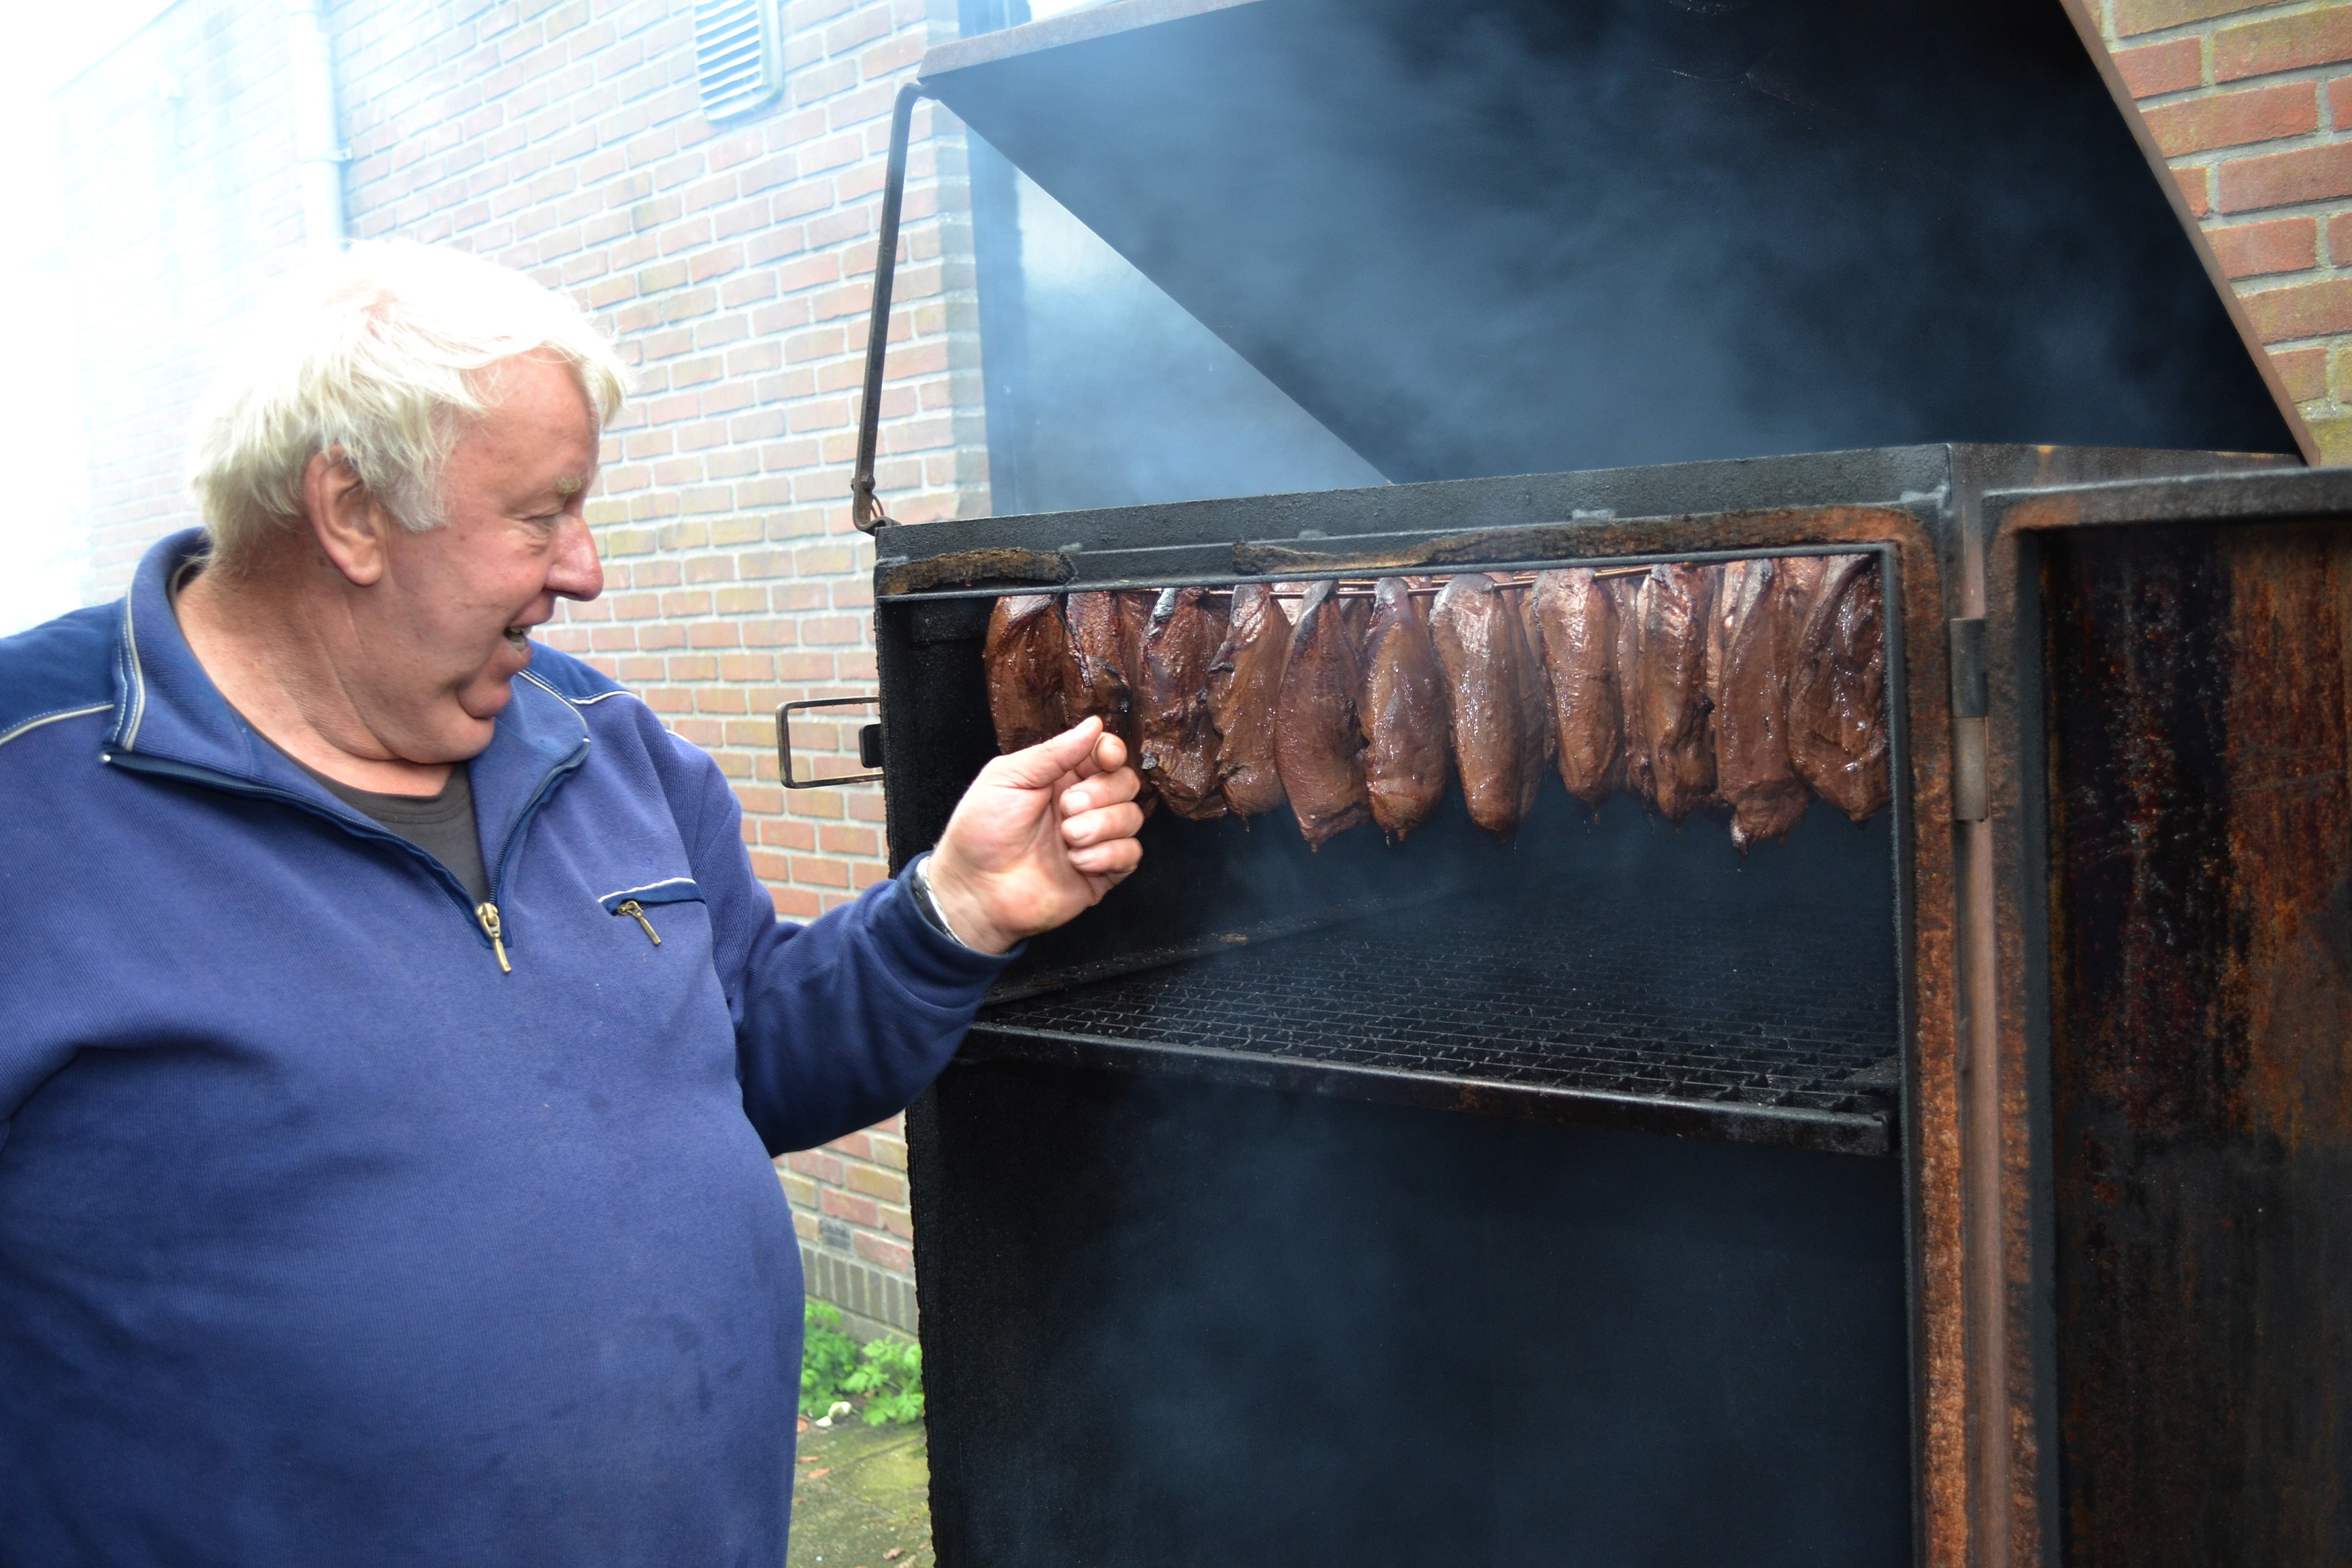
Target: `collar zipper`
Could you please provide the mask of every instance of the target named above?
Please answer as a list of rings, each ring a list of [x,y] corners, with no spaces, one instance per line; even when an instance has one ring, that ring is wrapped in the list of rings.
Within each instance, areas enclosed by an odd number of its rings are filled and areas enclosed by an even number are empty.
[[[415,843],[356,813],[330,812],[313,801],[281,789],[198,765],[108,747],[99,757],[102,763],[161,776],[189,780],[237,795],[282,803],[318,817],[356,837],[386,844],[423,862],[462,910],[469,909],[496,955],[502,973],[512,973],[512,965],[504,946],[502,919],[497,904],[489,900],[470,906],[468,894],[446,868]],[[585,760],[589,738],[583,735],[581,745],[546,775],[509,832],[493,876],[493,892],[531,819],[557,784]],[[656,946],[661,941],[640,917]]]
[[[501,918],[497,904],[486,900],[478,906],[475,912],[481,928],[491,942],[502,973],[512,973],[511,965],[503,944]]]

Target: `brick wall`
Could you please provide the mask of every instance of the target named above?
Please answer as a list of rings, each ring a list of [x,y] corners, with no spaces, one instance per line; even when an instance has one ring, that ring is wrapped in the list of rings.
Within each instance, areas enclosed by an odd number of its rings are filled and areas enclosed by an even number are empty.
[[[2102,26],[2121,73],[2327,460],[2352,461],[2352,5],[2336,0],[2096,0]]]

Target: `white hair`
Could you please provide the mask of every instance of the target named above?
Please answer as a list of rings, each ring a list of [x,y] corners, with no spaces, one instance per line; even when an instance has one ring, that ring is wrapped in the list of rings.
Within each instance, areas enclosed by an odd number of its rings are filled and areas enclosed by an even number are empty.
[[[281,285],[247,329],[233,364],[213,389],[199,420],[192,476],[215,564],[231,572],[250,568],[269,541],[300,518],[303,477],[312,457],[334,454],[403,527],[421,531],[443,522],[439,481],[449,453],[469,421],[486,412],[485,371],[517,355],[547,353],[570,366],[602,421],[610,421],[627,392],[627,372],[614,348],[571,300],[506,268],[454,248],[386,240],[364,243],[302,268]]]

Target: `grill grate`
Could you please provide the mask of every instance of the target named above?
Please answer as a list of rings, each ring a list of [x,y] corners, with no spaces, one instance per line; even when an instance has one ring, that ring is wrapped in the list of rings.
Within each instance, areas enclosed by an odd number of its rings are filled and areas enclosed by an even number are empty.
[[[1764,1112],[1775,1120],[1874,1118],[1883,1127],[1894,1106],[1899,1036],[1893,934],[1884,911],[1764,909],[1696,910],[1562,902],[1530,910],[1522,899],[1469,896],[989,1007],[980,1024],[992,1037],[1116,1043],[1473,1080],[1537,1091]]]

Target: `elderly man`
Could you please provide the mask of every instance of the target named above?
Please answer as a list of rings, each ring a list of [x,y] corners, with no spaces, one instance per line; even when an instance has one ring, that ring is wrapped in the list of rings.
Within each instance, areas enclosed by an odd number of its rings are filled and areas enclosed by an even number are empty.
[[[607,678],[529,638],[563,599],[594,599],[604,578],[582,511],[624,377],[613,350],[567,304],[512,274],[450,252],[362,248],[296,292],[255,335],[203,429],[194,481],[206,525],[155,545],[125,598],[0,642],[0,883],[12,916],[0,963],[0,1562],[126,1564],[780,1564],[784,1557],[803,1300],[794,1231],[769,1162],[899,1110],[943,1067],[1009,948],[1088,907],[1138,864],[1136,783],[1118,742],[1091,724],[988,765],[930,855],[849,906],[803,927],[778,921],[743,848],[736,803],[716,766]]]

